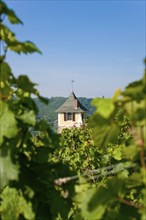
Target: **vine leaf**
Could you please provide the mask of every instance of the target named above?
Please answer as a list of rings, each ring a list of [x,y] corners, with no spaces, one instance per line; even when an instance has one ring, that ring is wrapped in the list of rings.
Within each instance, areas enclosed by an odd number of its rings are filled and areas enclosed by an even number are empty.
[[[78,196],[83,198],[82,199],[80,206],[82,212],[82,216],[86,219],[91,220],[95,220],[104,219],[102,218],[107,209],[110,202],[115,200],[116,202],[116,196],[117,198],[119,194],[123,193],[124,181],[122,181],[122,179],[113,178],[113,179],[107,182],[107,187],[100,186],[97,188],[88,189],[87,191],[84,191],[84,193],[78,195]],[[106,197],[105,195],[106,193]]]
[[[8,104],[1,101],[0,102],[0,109],[1,107],[0,115],[1,129],[0,142],[1,145],[4,139],[4,137],[11,138],[15,136],[16,136],[17,132],[18,132],[17,123],[14,115],[12,111],[9,109]]]
[[[115,108],[114,103],[113,105],[113,100],[111,99],[106,99],[106,103],[104,99],[93,99],[92,104],[93,105],[97,107],[97,110],[98,114],[99,114],[105,118],[108,118],[113,112]]]
[[[28,41],[22,42],[18,40],[15,36],[15,35],[9,28],[4,25],[5,24],[0,23],[0,27],[1,31],[0,35],[0,39],[6,43],[7,44],[6,49],[9,49],[19,54],[23,53],[26,54],[30,53],[37,52],[41,54],[41,51],[37,48],[35,44],[30,41]]]
[[[36,122],[36,118],[35,114],[33,110],[29,111],[25,111],[22,115],[16,117],[21,120],[25,123],[30,124],[28,125],[33,125],[34,126]]]
[[[0,68],[1,81],[5,82],[6,81],[8,80],[11,73],[11,70],[9,66],[6,62],[2,62]]]
[[[15,188],[6,187],[3,191],[1,196],[2,200],[1,207],[1,215],[2,219],[6,219],[9,220],[13,219],[17,220],[21,218],[20,217],[24,216],[24,218],[22,219],[31,220],[35,219],[35,218],[34,214],[32,210],[32,206],[30,202],[26,201],[26,200],[23,196],[21,191],[19,189],[19,191]]]
[[[18,18],[13,10],[9,9],[5,3],[4,2],[0,2],[0,15],[4,14],[8,16],[8,20],[13,24],[23,24],[23,22]]]
[[[18,165],[16,165],[12,162],[10,152],[10,150],[6,152],[5,153],[6,149],[6,147],[4,150],[4,148],[0,150],[0,166],[1,170],[0,177],[1,178],[0,185],[0,189],[4,189],[2,188],[7,185],[10,180],[17,180],[18,178],[19,169]]]

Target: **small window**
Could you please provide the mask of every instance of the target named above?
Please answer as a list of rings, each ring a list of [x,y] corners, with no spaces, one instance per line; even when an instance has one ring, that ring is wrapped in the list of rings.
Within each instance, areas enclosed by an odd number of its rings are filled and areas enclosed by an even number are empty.
[[[85,117],[83,113],[82,115],[82,119],[83,121]]]
[[[72,120],[72,113],[67,113],[67,120]]]
[[[69,121],[70,120],[75,121],[75,114],[70,112],[66,113],[64,113],[64,121]]]

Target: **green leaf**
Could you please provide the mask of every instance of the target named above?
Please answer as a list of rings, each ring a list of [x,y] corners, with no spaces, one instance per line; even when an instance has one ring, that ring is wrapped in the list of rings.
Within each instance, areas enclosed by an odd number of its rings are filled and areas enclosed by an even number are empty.
[[[130,160],[128,159],[132,160],[137,156],[135,155],[139,155],[140,150],[141,149],[136,146],[136,145],[132,144],[134,145],[124,146],[122,149],[122,153],[124,157],[124,158]]]
[[[1,1],[0,4],[0,15],[4,14],[8,16],[9,21],[13,24],[20,24],[21,23],[22,25],[22,21],[18,18],[13,10],[9,9],[5,3]]]
[[[35,44],[29,41],[22,42],[18,40],[15,36],[15,35],[8,27],[1,23],[0,24],[0,29],[1,31],[0,36],[0,40],[4,41],[6,44],[6,48],[4,49],[9,49],[19,54],[22,53],[26,54],[30,53],[37,52],[41,54],[41,51],[37,48]]]
[[[49,126],[45,120],[40,120],[40,121],[36,123],[35,130],[41,131],[45,131],[49,129]]]
[[[1,219],[4,220],[16,220],[21,219],[19,218],[23,216],[25,220],[31,220],[35,219],[34,213],[33,212],[31,203],[27,201],[26,200],[23,196],[21,191],[19,191],[15,188],[12,188],[6,187],[3,191],[1,195],[1,206],[0,210],[1,214]]]
[[[68,215],[71,205],[70,201],[66,199],[65,199],[58,194],[60,193],[55,190],[53,190],[53,194],[50,195],[51,201],[51,211],[53,215],[53,218],[52,219],[60,220],[67,219]]]
[[[104,213],[106,210],[106,203],[108,199],[108,197],[105,198],[104,193],[105,193],[105,189],[103,188],[99,188],[97,191],[94,187],[94,189],[90,189],[84,192],[81,199],[81,204],[79,206],[81,210],[82,215],[84,219],[93,220],[93,219],[96,220],[102,219],[102,217]]]
[[[116,100],[120,97],[121,93],[121,90],[119,89],[117,90],[116,90],[112,99],[114,100],[112,101],[118,101]]]
[[[5,55],[1,55],[0,58],[0,63],[2,63],[5,59]]]
[[[6,43],[8,45],[13,44],[17,45],[15,44],[18,43],[16,37],[15,39],[15,35],[8,27],[7,28],[4,24],[0,23],[0,31],[1,29],[0,35],[0,39]]]
[[[15,165],[12,161],[11,157],[10,150],[6,152],[6,145],[4,149],[0,149],[0,179],[1,177],[0,184],[0,189],[3,189],[5,185],[6,186],[9,182],[9,181],[13,180],[17,180],[18,179],[19,169],[18,165]]]
[[[7,14],[9,21],[13,24],[23,24],[23,22],[18,18],[13,10],[8,10]]]
[[[37,48],[35,44],[29,41],[21,42],[15,39],[16,40],[12,42],[12,40],[7,47],[9,49],[19,54],[22,53],[26,54],[30,53],[37,52],[41,54],[43,53]]]
[[[22,106],[22,108],[27,108],[25,109],[33,110],[37,115],[38,113],[38,109],[34,100],[30,97],[24,97],[26,96],[22,97],[20,98],[22,99],[19,99],[18,105]]]
[[[113,112],[115,108],[114,103],[113,105],[113,100],[111,99],[101,99],[97,98],[99,99],[93,99],[92,104],[93,105],[97,107],[97,110],[98,114],[99,114],[105,118],[108,118]]]
[[[117,200],[118,196],[122,194],[124,191],[124,185],[125,183],[123,179],[121,179],[113,178],[108,181],[107,182],[106,187],[104,187],[99,183],[96,187],[88,189],[87,190],[87,185],[82,185],[81,190],[75,191],[78,193],[75,199],[75,200],[79,206],[80,207],[83,218],[83,219],[94,220],[104,219],[103,216],[107,211],[110,205],[112,207],[115,202],[117,202]],[[79,188],[80,190],[80,185],[77,189]]]
[[[115,144],[117,143],[117,139],[119,131],[119,128],[114,124],[111,125],[111,127],[108,123],[105,127],[105,125],[101,127],[98,126],[98,125],[94,128],[93,129],[93,135],[96,146],[101,147],[102,149],[102,147],[107,145],[108,144],[113,143],[111,144]]]
[[[50,149],[49,148],[41,147],[37,149],[36,150],[34,156],[32,156],[32,161],[36,162],[40,164],[43,163],[47,163],[48,161],[49,155],[49,151]]]
[[[1,130],[0,139],[0,143],[1,145],[4,139],[4,137],[11,138],[15,136],[16,136],[16,135],[18,131],[17,124],[14,113],[10,110],[8,104],[1,101],[0,102],[0,114]]]
[[[25,123],[31,125],[33,125],[34,126],[36,122],[36,118],[35,114],[33,110],[29,110],[31,111],[25,111],[22,115],[18,116],[17,117],[16,115],[17,119],[21,120]]]
[[[12,89],[10,84],[11,76],[12,75],[11,70],[9,66],[6,62],[1,62],[0,67],[0,73],[1,79],[0,86],[1,94],[1,98],[5,100],[10,98],[11,95],[13,90]]]
[[[39,100],[43,103],[47,105],[48,105],[49,101],[48,98],[45,98],[39,95]]]
[[[1,79],[0,77],[1,81],[5,82],[5,81],[9,80],[9,79],[11,73],[11,69],[9,65],[5,62],[2,62],[0,65],[0,73]]]
[[[23,75],[22,75],[18,77],[17,81],[18,87],[22,89],[23,91],[31,93],[35,93],[36,89],[33,87],[37,84],[31,82],[31,80],[27,77],[29,76]]]
[[[130,175],[127,183],[127,188],[130,187],[128,188],[133,188],[137,186],[141,186],[143,183],[143,177],[142,173],[139,172],[139,173],[135,171],[131,176]]]
[[[119,160],[123,159],[122,158],[122,150],[120,146],[115,146],[115,149],[113,151],[113,155],[114,159]]]
[[[146,74],[144,74],[144,77],[140,80],[133,82],[128,85],[125,90],[122,94],[125,96],[129,97],[131,100],[135,100],[139,102],[145,98],[146,98],[145,80]]]
[[[24,41],[26,42],[23,42],[25,50],[30,53],[37,52],[41,54],[42,53],[36,46],[33,42],[29,41]]]

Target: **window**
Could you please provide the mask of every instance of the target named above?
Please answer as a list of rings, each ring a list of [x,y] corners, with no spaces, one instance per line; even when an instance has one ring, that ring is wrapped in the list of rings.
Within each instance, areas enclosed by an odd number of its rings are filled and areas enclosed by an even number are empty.
[[[85,117],[83,113],[82,115],[82,119],[83,121]]]
[[[64,113],[64,121],[69,121],[70,120],[75,121],[75,114],[70,112],[66,113]]]

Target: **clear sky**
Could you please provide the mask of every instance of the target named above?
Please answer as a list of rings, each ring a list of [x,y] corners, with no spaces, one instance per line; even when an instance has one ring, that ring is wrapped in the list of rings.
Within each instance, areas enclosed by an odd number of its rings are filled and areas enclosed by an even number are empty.
[[[63,96],[67,97],[71,91],[71,79],[75,79],[74,90],[78,97],[111,97],[116,89],[120,88],[122,89],[130,82],[138,79],[143,76],[144,68],[143,60],[145,56],[145,42],[146,38],[145,33],[145,0],[112,0],[80,1],[76,0],[72,1],[68,1],[32,0],[25,1],[19,0],[6,1],[7,5],[15,11],[19,18],[23,21],[24,25],[20,25],[10,26],[12,30],[16,33],[16,37],[20,40],[30,40],[35,43],[44,55],[35,54],[29,55],[20,55],[10,52],[8,53],[7,60],[10,64],[15,75],[27,74],[33,82],[39,83],[38,89],[42,95],[46,97],[59,96]]]

